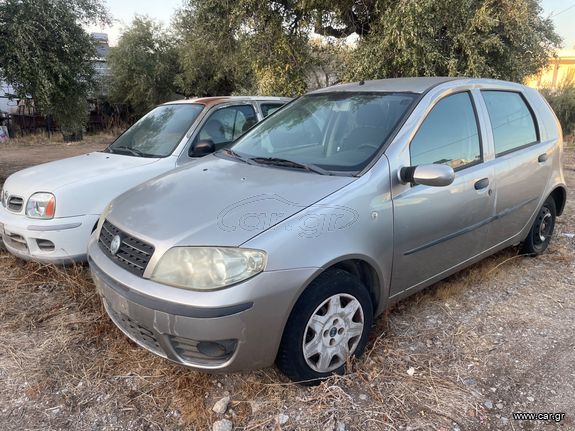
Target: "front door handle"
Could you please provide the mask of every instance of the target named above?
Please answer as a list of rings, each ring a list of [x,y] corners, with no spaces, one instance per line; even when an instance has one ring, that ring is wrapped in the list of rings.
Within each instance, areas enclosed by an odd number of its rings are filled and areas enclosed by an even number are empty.
[[[539,155],[538,160],[539,163],[543,163],[543,162],[547,161],[548,158],[547,153],[542,153],[544,154]]]
[[[475,190],[480,190],[485,188],[488,187],[489,183],[489,179],[488,178],[484,178],[475,182],[474,186]]]

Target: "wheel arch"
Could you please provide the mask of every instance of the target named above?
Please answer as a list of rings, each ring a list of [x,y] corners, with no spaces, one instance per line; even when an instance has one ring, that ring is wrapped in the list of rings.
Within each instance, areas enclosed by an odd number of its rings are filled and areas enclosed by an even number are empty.
[[[365,260],[356,258],[354,259],[348,259],[336,262],[324,270],[327,270],[334,268],[342,269],[357,277],[367,289],[371,298],[375,315],[381,300],[382,292],[380,278],[375,268],[368,262]]]
[[[341,269],[346,271],[357,277],[367,289],[372,301],[374,313],[376,316],[381,305],[385,300],[385,293],[383,277],[375,263],[365,256],[359,255],[351,255],[349,256],[343,256],[335,260],[329,262],[322,266],[308,281],[298,294],[294,302],[294,305],[299,298],[312,284],[320,275],[332,269]]]
[[[556,215],[559,216],[562,214],[565,207],[567,196],[567,192],[565,186],[558,186],[548,195],[553,198],[555,202],[556,206]]]

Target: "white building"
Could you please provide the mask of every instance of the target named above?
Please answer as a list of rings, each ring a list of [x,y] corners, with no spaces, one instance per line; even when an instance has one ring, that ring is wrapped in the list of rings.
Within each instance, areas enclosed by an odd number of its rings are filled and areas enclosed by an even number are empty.
[[[91,36],[95,44],[96,50],[96,56],[92,61],[95,72],[95,76],[97,84],[96,95],[107,95],[107,90],[109,75],[109,67],[107,59],[109,51],[109,46],[108,35],[105,33],[91,33]]]

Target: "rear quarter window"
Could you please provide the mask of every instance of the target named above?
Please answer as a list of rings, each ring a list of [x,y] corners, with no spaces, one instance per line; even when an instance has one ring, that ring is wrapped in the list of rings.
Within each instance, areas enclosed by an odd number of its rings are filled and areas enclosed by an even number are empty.
[[[266,117],[271,114],[280,109],[283,105],[283,103],[261,103],[260,106],[263,116]]]
[[[510,152],[530,145],[538,142],[538,127],[532,111],[524,98],[520,93],[507,91],[483,90],[482,94],[486,104],[492,127],[496,156],[504,155]]]

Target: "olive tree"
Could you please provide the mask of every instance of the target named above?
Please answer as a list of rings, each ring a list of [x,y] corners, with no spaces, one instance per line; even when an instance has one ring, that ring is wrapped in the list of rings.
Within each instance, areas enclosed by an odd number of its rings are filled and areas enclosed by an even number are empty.
[[[108,22],[107,12],[100,0],[1,0],[0,5],[0,78],[13,86],[17,97],[22,98],[31,96],[37,109],[48,115],[53,115],[65,134],[75,133],[82,130],[86,120],[87,110],[87,102],[94,80],[94,72],[92,60],[95,55],[95,49],[90,36],[84,29],[83,25],[93,22]]]
[[[254,92],[261,94],[296,95],[306,91],[306,74],[309,68],[310,50],[308,43],[308,27],[301,25],[288,25],[289,8],[276,1],[243,0],[236,2],[221,0],[187,0],[179,11],[175,20],[180,46],[181,73],[177,80],[183,92],[188,95],[205,95],[240,94]]]
[[[365,79],[410,76],[461,76],[488,77],[521,82],[526,76],[535,73],[547,64],[550,52],[560,44],[560,39],[554,30],[551,20],[543,18],[539,0],[405,0],[400,2],[382,1],[379,11],[369,22],[369,33],[359,40],[357,48],[350,57],[346,75],[347,79]]]
[[[546,65],[550,52],[561,43],[550,19],[544,18],[539,0],[311,0],[302,1],[294,0],[243,0],[235,2],[224,0],[187,0],[179,14],[187,18],[179,21],[178,33],[183,41],[180,58],[184,69],[178,82],[191,94],[211,94],[243,91],[247,89],[264,94],[296,95],[306,90],[310,83],[317,85],[318,71],[328,70],[339,78],[354,80],[406,76],[457,75],[488,77],[519,81]],[[356,38],[353,44],[342,42],[352,35]],[[318,44],[316,35],[321,36],[326,43]]]
[[[176,48],[171,35],[158,23],[148,17],[136,16],[131,24],[121,35],[116,46],[111,48],[108,58],[110,69],[110,96],[113,102],[126,104],[131,108],[136,116],[140,116],[156,105],[173,99],[175,95],[175,78],[178,71]]]

